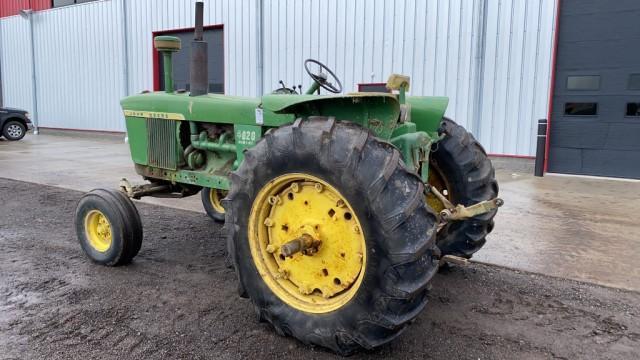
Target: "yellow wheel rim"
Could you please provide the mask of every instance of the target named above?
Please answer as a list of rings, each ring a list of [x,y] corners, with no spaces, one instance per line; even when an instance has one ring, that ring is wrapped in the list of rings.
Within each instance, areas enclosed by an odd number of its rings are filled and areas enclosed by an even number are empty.
[[[106,216],[100,210],[91,210],[85,217],[85,221],[84,221],[86,236],[89,242],[90,246],[99,252],[106,252],[111,247],[112,241],[112,227]]]
[[[362,282],[366,261],[366,243],[358,217],[346,199],[330,184],[314,176],[298,173],[292,173],[275,178],[261,189],[252,206],[249,222],[249,239],[252,258],[261,277],[275,295],[287,304],[301,311],[312,313],[324,313],[336,310],[353,298]],[[287,257],[282,254],[283,246],[301,237],[314,238],[314,247]]]
[[[451,196],[449,186],[446,181],[439,168],[432,163],[429,167],[429,171],[428,180],[429,185],[434,187],[441,193],[449,200],[451,201]],[[427,193],[426,200],[427,204],[435,211],[438,213],[445,209],[444,204],[434,195],[430,192]]]
[[[209,199],[212,206],[216,212],[223,214],[225,213],[224,207],[222,205],[221,200],[227,195],[227,191],[223,190],[215,189],[210,189],[209,194]]]

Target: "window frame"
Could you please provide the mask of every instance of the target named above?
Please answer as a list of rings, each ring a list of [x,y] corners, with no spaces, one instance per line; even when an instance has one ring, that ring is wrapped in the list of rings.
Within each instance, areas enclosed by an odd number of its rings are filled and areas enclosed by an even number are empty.
[[[565,89],[569,91],[599,91],[601,88],[601,75],[597,74],[598,75],[585,75],[573,74],[571,75],[567,75],[565,81]],[[569,81],[572,77],[574,78],[579,77],[597,77],[597,88],[579,89],[575,89],[569,88]]]
[[[629,102],[627,102],[625,103],[624,112],[624,117],[626,118],[630,118],[634,119],[636,118],[640,118],[640,101],[635,102],[633,101]],[[628,112],[628,105],[634,103],[638,105],[638,109],[636,110],[638,115],[628,115],[627,110]]]
[[[626,89],[630,91],[640,91],[640,73],[630,73],[627,79],[627,85]],[[638,83],[639,81],[638,87],[631,87],[632,79],[634,76],[638,77]]]
[[[563,112],[563,116],[568,117],[598,117],[599,115],[600,107],[598,102],[596,101],[585,102],[573,101],[566,101],[565,103],[564,101]],[[578,114],[567,114],[566,112],[567,104],[573,104],[571,103],[578,104],[595,104],[595,114],[584,115]]]

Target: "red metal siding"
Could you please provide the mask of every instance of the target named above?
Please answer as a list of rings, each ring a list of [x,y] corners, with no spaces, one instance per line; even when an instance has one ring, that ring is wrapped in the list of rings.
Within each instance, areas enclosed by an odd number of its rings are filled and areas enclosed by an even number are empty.
[[[35,11],[47,9],[51,8],[52,0],[0,0],[0,17],[4,17],[16,15],[19,13],[19,10],[32,8]]]

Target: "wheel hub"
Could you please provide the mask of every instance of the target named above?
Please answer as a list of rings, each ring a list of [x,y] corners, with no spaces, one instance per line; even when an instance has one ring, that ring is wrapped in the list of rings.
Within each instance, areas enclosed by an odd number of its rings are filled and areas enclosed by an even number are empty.
[[[288,174],[275,179],[261,190],[253,205],[250,223],[250,240],[252,255],[262,277],[276,295],[291,306],[305,311],[317,313],[331,311],[345,304],[355,294],[363,276],[365,262],[366,246],[357,216],[345,198],[333,187],[319,178],[302,174]]]
[[[435,164],[431,163],[429,167],[429,172],[428,181],[429,185],[434,187],[444,195],[447,199],[451,201],[451,196],[450,192],[449,187],[441,171]],[[439,213],[446,208],[443,203],[436,196],[429,192],[426,196],[426,202],[435,212]]]
[[[211,189],[209,192],[209,199],[212,206],[218,213],[224,214],[225,210],[222,204],[221,200],[227,195],[227,191],[216,189]]]
[[[92,210],[85,216],[85,227],[90,245],[96,250],[100,252],[105,252],[110,248],[112,241],[112,230],[111,225],[105,215],[98,210]]]
[[[20,126],[11,124],[13,125],[8,126],[7,131],[8,134],[12,137],[18,137],[22,135],[22,129]]]

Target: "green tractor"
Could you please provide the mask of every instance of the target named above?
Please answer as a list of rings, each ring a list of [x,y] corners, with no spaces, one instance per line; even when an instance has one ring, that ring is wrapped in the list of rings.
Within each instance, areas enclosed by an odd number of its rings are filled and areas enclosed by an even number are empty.
[[[132,159],[137,173],[149,182],[133,186],[123,179],[118,190],[96,189],[84,195],[77,206],[75,224],[78,239],[86,255],[96,263],[113,266],[129,263],[140,249],[143,236],[140,218],[132,200],[147,196],[192,196],[200,192],[206,212],[216,221],[224,221],[229,256],[238,278],[240,296],[251,299],[260,320],[270,323],[279,333],[344,354],[385,344],[395,338],[425,307],[430,280],[443,262],[464,262],[483,246],[501,202],[493,167],[481,145],[466,130],[444,116],[448,98],[408,96],[409,77],[392,74],[387,84],[390,93],[353,93],[345,95],[316,95],[322,89],[335,94],[342,93],[341,83],[329,68],[312,59],[303,64],[313,83],[305,94],[285,86],[259,99],[209,94],[207,88],[207,44],[202,39],[202,2],[196,2],[195,39],[192,44],[190,92],[172,89],[172,53],[180,50],[180,39],[158,35],[153,43],[164,58],[165,92],[145,92],[122,100]]]

